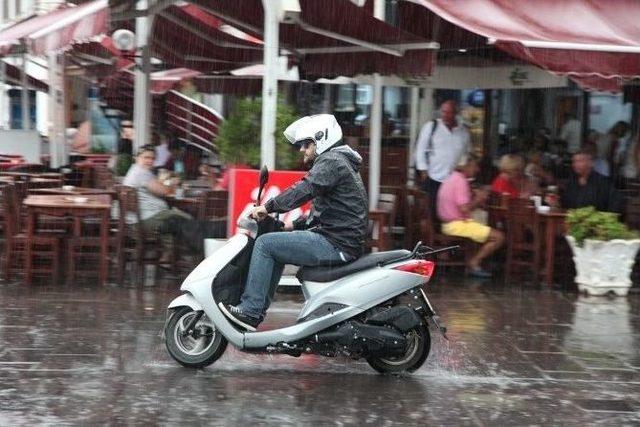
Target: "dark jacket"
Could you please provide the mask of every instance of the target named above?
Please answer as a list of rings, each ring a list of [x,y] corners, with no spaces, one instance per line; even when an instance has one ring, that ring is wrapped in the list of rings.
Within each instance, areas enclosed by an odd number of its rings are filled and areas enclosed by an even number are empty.
[[[284,213],[296,208],[313,199],[312,211],[307,219],[294,224],[296,229],[305,229],[322,234],[338,249],[353,258],[363,255],[368,226],[368,206],[367,195],[359,171],[362,160],[361,156],[349,147],[344,145],[332,149],[318,156],[308,174],[300,181],[266,203],[265,207],[269,213],[275,212]]]
[[[592,171],[588,178],[585,185],[580,185],[578,176],[574,173],[568,181],[566,189],[562,195],[561,203],[563,208],[570,209],[592,206],[599,211],[603,211],[620,213],[622,209],[620,195],[613,186],[610,180],[597,172]]]

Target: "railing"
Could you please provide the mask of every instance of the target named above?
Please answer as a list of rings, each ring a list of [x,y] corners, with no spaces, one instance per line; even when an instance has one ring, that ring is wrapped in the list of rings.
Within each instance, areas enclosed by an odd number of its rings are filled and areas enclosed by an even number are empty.
[[[213,152],[217,150],[214,142],[218,134],[218,128],[220,124],[224,119],[220,114],[213,109],[186,96],[176,91],[168,91],[166,99],[166,114],[167,124],[177,137],[191,145],[197,147],[206,152]]]

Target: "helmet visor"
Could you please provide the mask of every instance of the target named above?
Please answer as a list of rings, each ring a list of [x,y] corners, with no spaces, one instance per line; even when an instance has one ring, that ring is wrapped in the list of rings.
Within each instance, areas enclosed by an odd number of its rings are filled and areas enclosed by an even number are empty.
[[[309,146],[310,144],[314,144],[316,142],[312,139],[308,138],[306,139],[300,140],[293,143],[294,147],[299,150],[304,147],[305,151]]]

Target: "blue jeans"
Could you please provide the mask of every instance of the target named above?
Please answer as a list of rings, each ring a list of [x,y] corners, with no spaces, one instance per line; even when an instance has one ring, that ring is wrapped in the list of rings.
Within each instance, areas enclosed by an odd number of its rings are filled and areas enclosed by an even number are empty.
[[[239,307],[246,315],[257,318],[263,318],[275,294],[276,289],[282,275],[285,264],[289,264],[301,266],[338,265],[350,261],[351,257],[337,249],[322,235],[309,231],[293,231],[289,232],[274,232],[260,236],[256,241],[253,250],[247,282]]]

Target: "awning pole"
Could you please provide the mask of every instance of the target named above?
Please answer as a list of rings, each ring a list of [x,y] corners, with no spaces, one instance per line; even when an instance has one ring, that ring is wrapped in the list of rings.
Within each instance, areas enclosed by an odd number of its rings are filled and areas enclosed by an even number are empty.
[[[51,50],[48,55],[49,93],[49,124],[48,128],[49,144],[50,166],[52,168],[58,168],[59,137],[59,118],[58,109],[60,105],[58,101],[58,97],[59,93],[58,88],[58,72],[57,53]]]
[[[261,150],[261,166],[266,166],[270,169],[275,169],[275,137],[278,89],[277,85],[278,65],[279,39],[279,30],[278,11],[280,7],[280,2],[275,2],[272,0],[263,0],[264,18],[264,69],[262,95]]]
[[[66,112],[64,71],[65,67],[64,58],[64,53],[50,52],[48,54],[49,82],[49,143],[50,167],[55,169],[67,164],[66,135]]]
[[[410,127],[407,157],[407,184],[411,186],[415,181],[415,171],[413,167],[415,163],[415,146],[419,130],[419,87],[415,86],[410,88]]]
[[[323,104],[322,102],[323,113],[332,113],[331,109],[332,107],[332,96],[331,98],[332,85],[328,84],[324,84],[323,93]]]
[[[149,88],[150,86],[150,54],[148,46],[148,40],[150,21],[148,16],[136,18],[136,46],[141,52],[142,56],[140,66],[136,68],[135,72],[134,87],[134,117],[133,121],[134,131],[134,139],[133,144],[135,153],[142,146],[151,142],[150,137],[150,118],[151,100]],[[136,7],[137,10],[147,10],[148,4],[147,0],[138,0]]]
[[[28,130],[31,128],[30,119],[30,107],[29,92],[28,75],[26,70],[27,66],[27,55],[25,52],[22,56],[22,66],[21,81],[22,87],[21,98],[22,120],[22,130]]]
[[[382,76],[376,72],[373,76],[373,96],[371,108],[370,128],[369,149],[369,208],[373,209],[377,208],[380,191],[381,147],[382,129]],[[384,21],[385,5],[384,0],[374,0],[374,17]]]
[[[5,109],[6,101],[6,91],[5,87],[6,83],[6,63],[0,58],[0,129],[4,129],[6,127],[5,115],[6,113]]]

